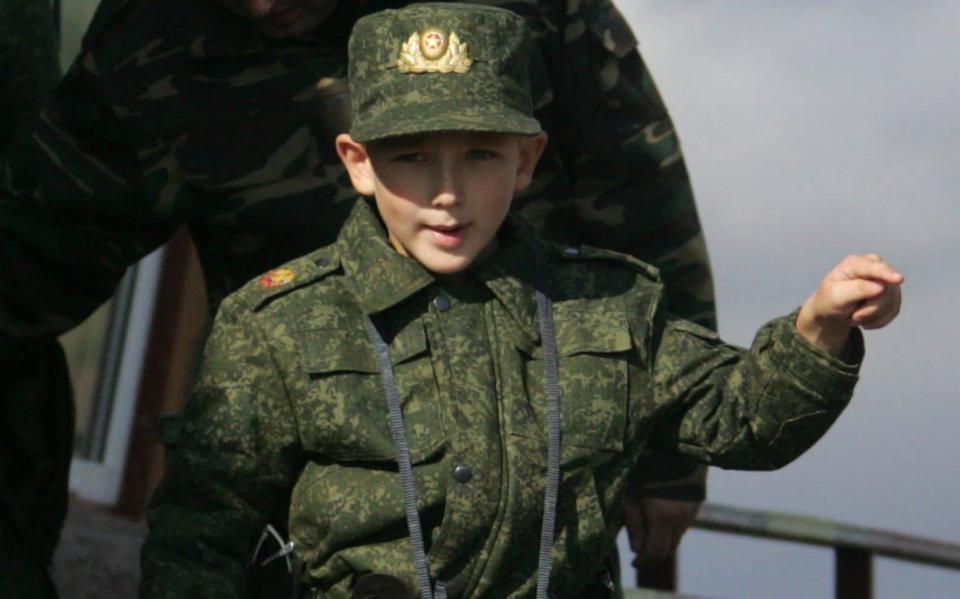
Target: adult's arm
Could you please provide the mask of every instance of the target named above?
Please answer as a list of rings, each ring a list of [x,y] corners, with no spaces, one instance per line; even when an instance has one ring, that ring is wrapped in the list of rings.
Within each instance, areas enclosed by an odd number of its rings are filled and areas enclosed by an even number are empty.
[[[657,267],[665,285],[670,312],[711,328],[716,328],[713,286],[708,256],[694,198],[676,130],[647,67],[639,53],[637,41],[627,22],[611,0],[581,0],[568,2],[563,45],[557,50],[559,80],[554,84],[553,141],[559,147],[565,168],[572,174],[579,242],[627,253]]]
[[[109,297],[127,267],[169,238],[174,223],[160,216],[155,203],[156,190],[148,191],[118,87],[107,84],[109,58],[88,49],[77,59],[34,124],[16,135],[6,147],[0,165],[0,331],[19,336],[55,335],[72,328]]]

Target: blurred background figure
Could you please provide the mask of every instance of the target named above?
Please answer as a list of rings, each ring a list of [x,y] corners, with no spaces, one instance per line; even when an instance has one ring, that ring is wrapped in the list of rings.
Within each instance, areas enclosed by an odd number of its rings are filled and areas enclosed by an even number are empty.
[[[0,518],[0,597],[46,597],[53,592],[48,571],[67,509],[67,475],[73,451],[73,406],[70,383],[63,351],[54,336],[42,336],[23,339],[8,329],[0,332]],[[58,57],[59,33],[58,8],[48,0],[4,0],[0,5],[0,147],[5,146],[15,130],[28,126],[52,93],[60,77]]]

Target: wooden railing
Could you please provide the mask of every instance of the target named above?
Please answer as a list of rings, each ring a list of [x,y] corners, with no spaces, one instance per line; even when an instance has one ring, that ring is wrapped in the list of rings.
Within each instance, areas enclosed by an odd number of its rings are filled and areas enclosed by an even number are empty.
[[[835,598],[840,599],[870,599],[873,595],[873,557],[885,557],[960,570],[960,545],[869,528],[848,525],[820,519],[773,512],[751,510],[707,503],[702,506],[694,526],[701,529],[833,548],[835,552]],[[638,571],[638,586],[672,592],[676,589],[675,563],[662,570]],[[654,595],[631,592],[628,597],[650,597]],[[657,595],[664,597],[679,595]]]

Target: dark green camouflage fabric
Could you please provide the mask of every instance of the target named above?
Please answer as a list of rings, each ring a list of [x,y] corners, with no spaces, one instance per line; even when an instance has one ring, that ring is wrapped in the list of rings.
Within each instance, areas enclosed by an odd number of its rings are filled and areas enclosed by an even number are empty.
[[[333,152],[332,135],[347,129],[344,89],[348,32],[361,13],[407,4],[397,1],[341,2],[321,31],[298,39],[273,40],[211,0],[102,0],[82,50],[36,125],[13,140],[0,163],[0,329],[17,335],[59,334],[80,322],[110,296],[126,267],[165,241],[176,227],[186,224],[198,246],[212,311],[225,295],[256,274],[335,240],[353,193]],[[514,202],[515,209],[556,242],[586,243],[631,254],[659,266],[673,311],[713,327],[713,292],[707,254],[677,135],[626,23],[609,0],[489,0],[475,3],[506,7],[522,15],[534,39],[530,71],[535,115],[551,138],[531,189]]]
[[[109,296],[127,266],[166,240],[177,225],[186,224],[197,244],[212,306],[255,274],[333,241],[349,208],[341,201],[353,195],[333,150],[332,135],[342,130],[346,105],[336,91],[344,88],[348,31],[360,14],[406,3],[393,1],[341,2],[327,24],[314,35],[278,41],[261,35],[252,23],[231,14],[213,0],[105,0],[81,53],[36,127],[15,142],[0,165],[0,327],[23,334],[64,331],[80,321]],[[566,243],[586,243],[629,253],[659,266],[668,286],[671,304],[678,312],[708,325],[713,322],[711,281],[704,243],[676,134],[626,24],[608,0],[500,0],[479,3],[508,7],[523,16],[534,38],[531,74],[535,116],[552,137],[532,188],[516,202],[516,209],[553,239]]]
[[[528,74],[529,39],[522,17],[508,10],[485,6],[425,3],[398,10],[382,11],[358,20],[349,41],[349,77],[352,100],[352,125],[350,133],[355,141],[365,142],[392,136],[443,131],[477,131],[524,135],[538,134],[542,128],[534,118]]]
[[[0,331],[0,380],[4,381],[0,395],[0,599],[42,599],[56,596],[47,568],[51,562],[67,509],[69,467],[72,456],[73,408],[70,384],[63,351],[54,338],[18,339]],[[0,0],[0,148],[4,147],[15,130],[29,125],[54,89],[59,78],[55,24],[50,2],[37,0]]]
[[[278,270],[252,282],[223,302],[206,350],[200,382],[185,414],[181,438],[148,515],[151,529],[143,551],[143,599],[243,598],[249,554],[265,524],[286,525],[303,565],[307,597],[347,597],[358,577],[371,572],[398,576],[413,588],[414,572],[383,389],[362,315],[371,314],[389,342],[404,413],[432,575],[450,582],[451,596],[504,598],[534,596],[546,458],[544,378],[532,270],[539,239],[513,217],[501,228],[497,252],[459,275],[439,277],[393,250],[369,202],[358,201],[337,242],[284,266],[287,284],[277,284]],[[827,430],[849,400],[859,370],[816,349],[796,333],[793,314],[764,325],[749,351],[723,344],[711,330],[665,313],[663,287],[654,269],[629,257],[604,250],[548,245],[547,250],[558,347],[563,436],[562,471],[551,587],[562,597],[574,597],[604,561],[621,524],[620,508],[629,474],[644,447],[728,468],[767,469],[782,467],[806,450]],[[862,358],[862,339],[856,334],[851,358]],[[456,466],[470,467],[473,478],[454,476]]]
[[[56,86],[60,75],[51,3],[46,0],[1,0],[0,5],[0,149],[4,145],[14,131],[39,112],[46,99]]]

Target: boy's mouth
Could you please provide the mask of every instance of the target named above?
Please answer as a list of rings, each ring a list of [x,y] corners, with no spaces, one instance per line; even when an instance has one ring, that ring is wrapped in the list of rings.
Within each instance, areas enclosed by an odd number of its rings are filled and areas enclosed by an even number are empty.
[[[457,224],[455,225],[434,225],[436,226],[425,225],[425,227],[431,234],[438,245],[449,248],[455,247],[463,241],[468,225]]]

